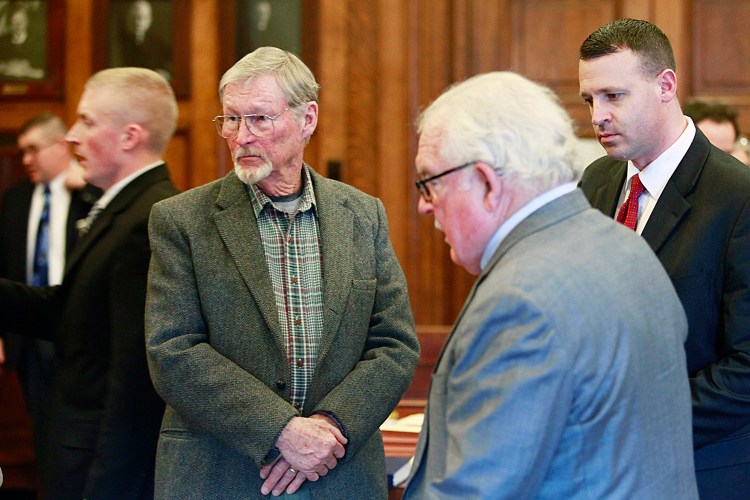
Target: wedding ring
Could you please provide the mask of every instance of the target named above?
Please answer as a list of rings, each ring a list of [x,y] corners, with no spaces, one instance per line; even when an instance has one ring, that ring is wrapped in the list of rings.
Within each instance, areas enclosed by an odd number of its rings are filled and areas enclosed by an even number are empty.
[[[291,467],[287,470],[290,471],[294,474],[298,473],[296,472],[298,471]]]

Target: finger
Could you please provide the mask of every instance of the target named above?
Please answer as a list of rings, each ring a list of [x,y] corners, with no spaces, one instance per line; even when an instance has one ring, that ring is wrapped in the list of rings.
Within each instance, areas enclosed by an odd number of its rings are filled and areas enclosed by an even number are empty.
[[[329,430],[334,436],[338,442],[342,445],[344,445],[348,443],[348,441],[338,427],[334,426],[330,426]]]
[[[261,493],[265,495],[269,494],[277,485],[289,469],[289,464],[284,459],[280,460],[272,466],[264,482],[261,487]]]
[[[329,469],[329,468],[324,465],[321,465],[320,467],[316,469],[316,470],[320,476],[324,476],[328,473]]]
[[[325,465],[328,469],[332,469],[336,467],[338,461],[333,457],[332,457],[327,460],[326,459]]]
[[[305,473],[307,480],[312,482],[317,481],[320,477],[320,475],[315,472],[309,472]]]
[[[279,480],[272,490],[272,494],[275,496],[279,496],[285,491],[288,486],[295,478],[298,474],[294,469],[288,469]]]
[[[266,479],[270,473],[274,465],[278,462],[281,457],[279,457],[273,462],[267,465],[262,467],[260,471],[260,476],[262,479]]]
[[[286,489],[286,493],[291,495],[297,491],[302,485],[306,480],[306,475],[299,472]]]
[[[345,454],[345,450],[344,446],[340,443],[337,443],[335,447],[333,449],[333,455],[337,458],[343,458]]]

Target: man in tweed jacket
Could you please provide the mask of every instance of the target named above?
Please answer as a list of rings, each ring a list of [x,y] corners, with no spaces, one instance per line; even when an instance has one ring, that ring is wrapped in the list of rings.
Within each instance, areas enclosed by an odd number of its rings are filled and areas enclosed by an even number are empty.
[[[285,493],[295,498],[385,498],[387,494],[383,446],[378,427],[396,405],[411,380],[419,352],[403,274],[390,243],[383,203],[346,185],[319,176],[302,161],[304,148],[317,123],[317,83],[308,68],[293,55],[276,48],[260,48],[239,61],[223,77],[219,89],[225,115],[215,118],[219,134],[227,140],[236,169],[223,179],[188,192],[153,209],[149,230],[153,252],[149,279],[146,341],[152,380],[167,404],[157,455],[156,498],[260,498],[264,495]]]

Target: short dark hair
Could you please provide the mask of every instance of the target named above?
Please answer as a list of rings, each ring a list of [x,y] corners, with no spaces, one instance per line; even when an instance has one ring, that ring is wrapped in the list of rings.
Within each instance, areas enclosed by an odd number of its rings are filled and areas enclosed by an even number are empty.
[[[64,136],[67,131],[67,127],[60,117],[50,112],[44,112],[32,117],[22,124],[18,136],[23,135],[32,129],[43,126],[50,126],[50,128],[55,130],[58,134]]]
[[[585,61],[629,49],[641,58],[644,72],[650,76],[655,76],[665,69],[677,70],[672,47],[667,37],[656,25],[646,21],[626,18],[613,21],[597,29],[586,38],[580,47],[579,58]]]
[[[730,106],[719,103],[711,103],[699,100],[694,100],[687,103],[683,108],[683,113],[691,118],[695,124],[704,120],[710,120],[719,123],[730,122],[734,129],[736,137],[739,137],[741,134],[738,122],[738,112]]]

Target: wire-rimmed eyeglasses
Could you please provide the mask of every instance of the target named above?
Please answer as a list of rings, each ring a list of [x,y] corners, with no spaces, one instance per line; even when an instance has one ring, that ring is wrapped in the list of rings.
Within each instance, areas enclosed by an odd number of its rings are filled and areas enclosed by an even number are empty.
[[[432,201],[433,195],[428,185],[428,183],[432,182],[442,177],[465,168],[475,165],[479,161],[472,161],[449,169],[440,173],[415,182],[415,184],[422,198],[428,203]]]
[[[276,115],[258,114],[236,115],[221,115],[217,116],[212,120],[215,124],[219,135],[223,138],[228,139],[238,135],[240,124],[243,120],[246,126],[251,133],[257,137],[265,137],[273,133],[274,129],[274,122],[278,117],[290,108],[286,107]]]

